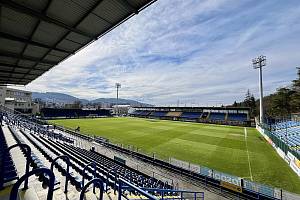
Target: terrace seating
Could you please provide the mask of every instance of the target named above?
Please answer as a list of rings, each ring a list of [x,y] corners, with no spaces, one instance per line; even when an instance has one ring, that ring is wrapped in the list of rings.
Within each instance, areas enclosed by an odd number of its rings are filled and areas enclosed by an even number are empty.
[[[28,129],[32,124],[23,121],[19,123],[22,127],[27,127],[27,134],[22,129],[21,131],[27,139],[33,143],[45,156],[49,161],[53,160],[53,152],[57,156],[63,154],[69,156],[72,160],[71,164],[72,168],[76,170],[80,175],[82,170],[87,163],[92,161],[96,162],[97,166],[97,177],[109,180],[107,184],[111,186],[113,185],[114,176],[106,174],[113,169],[114,169],[118,177],[123,177],[127,179],[141,187],[157,188],[170,189],[173,187],[168,184],[164,183],[156,179],[150,177],[126,166],[124,166],[111,159],[99,154],[75,147],[71,145],[66,145],[68,144],[61,140],[54,141],[58,138],[55,138],[50,135],[44,135],[45,133],[41,129],[37,129],[37,131],[29,131],[32,129]],[[83,186],[79,184],[82,179],[83,178],[71,176],[71,183],[75,184],[79,191]],[[88,168],[88,172],[92,174],[92,169]],[[50,150],[52,153],[46,153]]]
[[[180,117],[182,118],[191,119],[196,119],[201,118],[199,117],[203,114],[200,112],[183,112]]]
[[[300,126],[300,121],[294,121],[290,120],[288,121],[281,121],[271,124],[271,129],[273,130],[277,130],[289,128],[293,127]]]
[[[139,110],[135,110],[130,114],[131,116],[140,117],[145,117],[165,119],[174,120],[191,121],[195,122],[212,123],[220,124],[233,125],[245,125],[249,126],[250,125],[250,121],[248,121],[248,115],[244,113],[222,113],[215,111],[210,112],[212,113],[206,112],[198,112],[188,111],[184,112],[178,111],[159,111]]]
[[[137,115],[145,117],[151,114],[151,111],[143,110]]]
[[[299,122],[286,121],[288,122],[279,122],[278,124],[274,124],[271,126],[275,129],[271,129],[273,134],[279,138],[284,142],[290,147],[298,151],[298,146],[300,146],[300,127],[295,125],[299,124],[297,123]],[[286,126],[285,127],[285,128],[282,127]]]
[[[35,153],[31,152],[30,159],[29,158],[30,164],[30,166],[34,169],[40,168],[44,168],[45,166],[42,161]],[[9,125],[8,127],[13,136],[17,143],[18,144],[25,144],[25,142],[23,140],[12,126]],[[43,185],[47,185],[49,180],[49,177],[46,176],[42,174],[42,175],[39,176],[39,181],[43,182]],[[58,186],[60,182],[56,179],[54,185],[57,186]],[[22,149],[23,155],[26,156],[24,149]],[[58,189],[58,187],[55,187],[55,189]]]
[[[207,118],[209,114],[208,112],[203,112],[201,116],[199,117],[202,119],[207,119]]]
[[[137,116],[143,111],[139,110],[136,110],[132,112],[131,115],[136,116]]]
[[[238,121],[242,122],[247,121],[247,114],[241,113],[228,113],[228,115],[227,120],[232,121]]]
[[[182,113],[183,112],[178,112],[170,111],[172,112],[168,112],[166,115],[166,116],[171,117],[180,117]]]
[[[0,178],[0,190],[3,186],[3,184],[7,183],[14,180],[18,179],[18,175],[13,161],[10,153],[6,151],[8,150],[8,148],[3,132],[2,127],[0,127],[0,167],[1,171]]]
[[[211,112],[209,118],[211,120],[225,120],[226,113],[217,113]]]
[[[155,111],[151,113],[150,116],[157,117],[162,117],[166,116],[167,112],[168,111]]]
[[[48,108],[45,108],[41,109],[41,112],[45,118],[55,118],[59,117],[68,118],[80,117],[97,116],[109,116],[111,115],[109,110],[104,109],[96,110],[91,110],[73,109],[64,109]]]

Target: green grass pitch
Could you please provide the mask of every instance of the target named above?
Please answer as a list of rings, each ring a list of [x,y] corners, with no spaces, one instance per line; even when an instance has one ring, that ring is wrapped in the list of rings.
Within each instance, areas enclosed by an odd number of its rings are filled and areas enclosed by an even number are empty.
[[[54,120],[50,122],[72,128],[80,127],[82,132],[104,137],[115,143],[121,143],[127,145],[133,145],[140,148],[147,153],[155,152],[158,157],[165,158],[172,157],[211,168],[234,175],[251,179],[250,168],[251,168],[252,177],[254,181],[280,188],[293,192],[300,193],[300,179],[277,154],[275,151],[254,128],[246,128],[247,134],[245,138],[245,131],[243,127],[224,126],[186,122],[133,118],[99,118],[95,119],[84,119]]]

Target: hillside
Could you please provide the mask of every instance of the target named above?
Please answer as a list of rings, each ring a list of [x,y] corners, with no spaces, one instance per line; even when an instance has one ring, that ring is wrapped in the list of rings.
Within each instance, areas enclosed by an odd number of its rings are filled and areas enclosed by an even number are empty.
[[[83,104],[89,104],[87,103],[94,104],[102,104],[100,103],[109,104],[115,104],[117,103],[117,99],[115,98],[100,98],[93,100],[90,101],[86,99],[82,99],[66,94],[62,93],[50,92],[42,93],[36,92],[32,92],[32,98],[35,99],[40,99],[45,102],[63,103],[67,104],[68,103],[72,103],[75,101],[79,101]],[[151,106],[151,105],[140,102],[134,100],[126,99],[121,99],[121,97],[118,101],[118,103],[123,105],[140,106]]]

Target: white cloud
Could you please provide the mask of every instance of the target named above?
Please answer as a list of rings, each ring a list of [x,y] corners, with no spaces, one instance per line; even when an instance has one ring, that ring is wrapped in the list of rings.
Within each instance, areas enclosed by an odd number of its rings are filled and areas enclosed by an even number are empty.
[[[265,89],[266,93],[270,93],[282,84],[286,84],[295,77],[295,68],[299,61],[300,25],[298,20],[300,16],[300,2],[294,2],[293,4],[269,1],[242,1],[244,2],[209,0],[205,1],[191,0],[160,0],[142,12],[100,39],[60,64],[30,84],[26,88],[35,91],[48,91],[63,92],[83,98],[93,99],[101,97],[115,97],[114,83],[122,82],[121,97],[140,100],[155,104],[174,104],[179,100],[184,103],[192,103],[206,105],[214,105],[218,103],[231,103],[235,100],[241,99],[248,88],[257,94],[257,72],[251,68],[251,59],[261,54],[265,54],[268,59],[268,65],[264,71]]]

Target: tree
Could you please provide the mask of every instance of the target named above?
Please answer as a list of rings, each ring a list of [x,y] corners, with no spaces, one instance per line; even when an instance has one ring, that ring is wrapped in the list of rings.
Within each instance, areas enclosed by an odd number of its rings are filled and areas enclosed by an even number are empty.
[[[253,94],[252,95],[249,89],[248,89],[246,94],[245,97],[243,104],[243,106],[251,108],[250,109],[250,115],[253,117],[255,117],[257,112],[256,103],[255,98]]]
[[[248,88],[246,95],[245,94],[244,105],[246,107],[250,107],[251,105],[251,96],[252,96],[249,89]]]
[[[292,88],[291,86],[293,93],[291,96],[291,108],[292,112],[300,112],[300,68],[298,68],[298,73],[297,71],[298,78],[292,81]]]
[[[237,107],[238,105],[236,101],[235,100],[232,106],[234,107]]]
[[[292,96],[294,92],[288,88],[282,87],[283,88],[279,88],[273,98],[273,102],[272,107],[275,115],[278,116],[282,117],[286,117],[290,114],[291,114],[292,109],[291,102]]]
[[[255,117],[257,114],[257,107],[255,98],[253,94],[252,94],[250,98],[249,105],[249,106],[251,109],[251,116]]]

